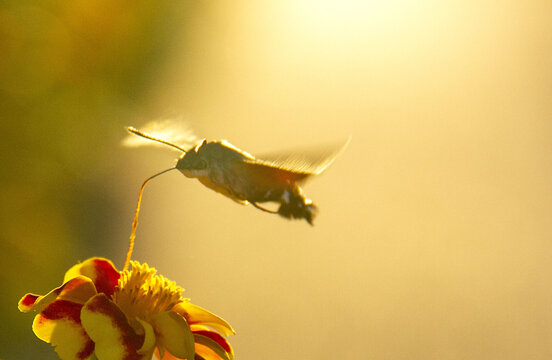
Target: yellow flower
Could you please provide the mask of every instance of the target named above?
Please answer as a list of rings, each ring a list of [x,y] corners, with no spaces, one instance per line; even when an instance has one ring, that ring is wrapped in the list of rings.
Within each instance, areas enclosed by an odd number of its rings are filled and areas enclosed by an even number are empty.
[[[27,294],[19,301],[19,310],[23,312],[38,311],[33,323],[33,330],[37,337],[46,342],[51,343],[62,360],[92,359],[105,360],[150,360],[154,354],[161,360],[183,359],[194,360],[234,360],[233,350],[225,338],[234,333],[232,327],[221,318],[181,297],[183,289],[162,276],[156,274],[156,269],[131,260],[131,269],[119,272],[109,260],[102,258],[91,258],[67,270],[63,285],[42,296]]]

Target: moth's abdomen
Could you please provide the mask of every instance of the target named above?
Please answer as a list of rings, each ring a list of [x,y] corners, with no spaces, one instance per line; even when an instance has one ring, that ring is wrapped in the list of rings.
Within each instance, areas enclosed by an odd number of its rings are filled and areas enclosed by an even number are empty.
[[[305,219],[311,226],[312,224],[317,212],[317,207],[313,204],[311,200],[303,196],[300,188],[296,186],[295,191],[285,190],[280,203],[281,204],[278,210],[278,214],[283,217],[290,219]]]

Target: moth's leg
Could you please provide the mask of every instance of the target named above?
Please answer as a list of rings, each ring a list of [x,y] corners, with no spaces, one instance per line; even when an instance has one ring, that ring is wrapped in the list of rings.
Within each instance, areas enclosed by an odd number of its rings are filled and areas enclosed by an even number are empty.
[[[231,199],[232,200],[241,205],[247,205],[250,203],[246,200],[242,200],[236,197],[230,197]]]
[[[278,211],[275,211],[267,209],[259,205],[255,202],[250,202],[253,206],[260,210],[273,214],[278,214]]]

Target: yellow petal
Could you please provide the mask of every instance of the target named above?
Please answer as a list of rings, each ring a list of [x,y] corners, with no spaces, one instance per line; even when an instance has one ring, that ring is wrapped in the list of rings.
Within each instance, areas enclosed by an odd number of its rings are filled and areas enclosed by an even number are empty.
[[[96,290],[94,285],[91,280],[85,277],[79,276],[68,281],[61,286],[53,290],[49,293],[47,295],[41,296],[30,294],[25,295],[19,302],[18,307],[20,311],[27,312],[31,310],[40,311],[56,299],[62,299],[83,305],[88,299],[96,294]]]
[[[144,338],[136,334],[122,311],[110,300],[103,294],[98,294],[89,300],[84,306],[81,312],[81,319],[83,328],[95,344],[95,352],[98,359],[105,360],[118,360],[143,359],[144,357],[136,352],[143,346]]]
[[[149,355],[150,359],[155,348],[156,338],[153,327],[148,323],[138,318],[136,318],[143,328],[145,336],[144,341],[141,348],[137,352],[142,355]]]
[[[195,344],[196,356],[197,354],[196,359],[203,360],[221,360],[224,358],[222,358],[213,350],[209,347],[198,343]]]
[[[204,332],[210,335],[216,334],[221,338],[212,338],[206,334],[202,334],[194,333],[194,337],[196,345],[196,350],[198,354],[202,357],[207,360],[214,359],[218,359],[212,355],[212,351],[219,357],[224,360],[233,360],[234,356],[231,348],[224,338],[219,335],[213,332]],[[220,342],[225,345],[229,351],[228,351],[219,343],[222,339],[223,342]],[[208,349],[203,348],[207,347]]]
[[[173,311],[169,311],[159,313],[152,318],[152,323],[158,335],[158,346],[165,349],[178,358],[193,360],[194,358],[194,337],[186,320],[180,315]],[[163,354],[162,349],[160,349],[161,356]]]
[[[98,293],[104,293],[108,295],[112,295],[118,282],[120,274],[110,260],[104,258],[94,257],[95,258],[90,258],[81,263],[75,265],[67,271],[64,277],[64,282],[81,275],[90,278],[96,287]]]
[[[187,301],[183,301],[174,306],[172,311],[175,311],[187,319],[187,320],[190,325],[194,324],[205,325],[209,326],[226,336],[235,334],[235,332],[229,323],[220,317],[202,308]]]
[[[212,331],[212,329],[207,326],[195,324],[191,325],[190,326],[192,332],[198,332],[203,330],[206,331]]]
[[[156,357],[155,359],[162,360],[182,360],[171,354],[167,351],[162,355],[160,353],[157,348],[156,351],[154,353]],[[196,356],[195,355],[195,360],[202,360]]]
[[[94,350],[94,344],[85,332],[81,325],[80,316],[82,305],[64,300],[55,300],[46,306],[41,313],[36,316],[33,323],[33,330],[38,338],[53,345],[61,360],[89,359],[92,357]]]

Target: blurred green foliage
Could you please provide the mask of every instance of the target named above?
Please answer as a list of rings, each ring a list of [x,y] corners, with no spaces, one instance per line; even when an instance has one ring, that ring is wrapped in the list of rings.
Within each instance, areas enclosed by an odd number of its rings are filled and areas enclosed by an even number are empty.
[[[56,359],[56,355],[48,345],[37,340],[31,332],[32,316],[20,314],[16,307],[18,299],[27,292],[43,293],[59,285],[65,270],[78,261],[93,255],[106,255],[109,229],[117,222],[121,199],[117,197],[118,180],[111,175],[113,169],[119,165],[110,155],[121,139],[123,129],[139,103],[146,99],[151,85],[175,41],[171,36],[183,12],[191,10],[186,3],[171,1],[125,1],[89,0],[67,1],[3,1],[0,7],[0,116],[2,123],[2,140],[0,144],[0,253],[3,259],[4,270],[0,275],[4,295],[0,301],[3,323],[0,344],[0,359]]]

